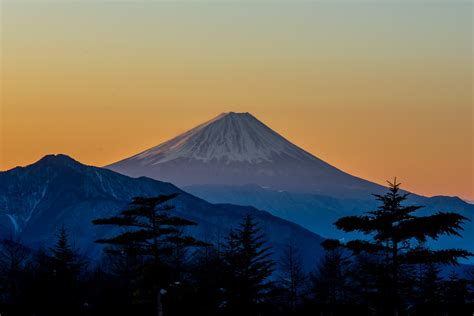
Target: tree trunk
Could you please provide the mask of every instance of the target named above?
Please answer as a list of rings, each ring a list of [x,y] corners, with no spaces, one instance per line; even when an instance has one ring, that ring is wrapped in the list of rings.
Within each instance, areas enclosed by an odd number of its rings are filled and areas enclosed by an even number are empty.
[[[157,316],[163,316],[163,310],[161,300],[161,289],[158,289],[157,296]]]

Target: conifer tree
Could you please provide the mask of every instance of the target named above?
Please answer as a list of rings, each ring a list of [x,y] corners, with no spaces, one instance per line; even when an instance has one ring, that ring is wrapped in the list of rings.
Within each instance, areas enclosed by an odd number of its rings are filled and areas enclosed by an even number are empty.
[[[51,254],[49,257],[49,264],[55,277],[62,282],[74,282],[79,276],[82,270],[87,264],[87,263],[77,252],[70,243],[68,234],[66,229],[63,225],[59,230],[56,235],[57,240],[53,247],[48,248]]]
[[[432,262],[421,262],[417,264],[414,268],[416,276],[416,284],[413,284],[416,291],[410,293],[418,304],[425,305],[426,307],[433,308],[434,305],[439,304],[441,297],[441,287],[442,279],[440,276],[440,269],[439,264]],[[425,243],[422,243],[414,249],[420,251],[426,251],[427,248]]]
[[[339,247],[332,247],[329,240],[323,243],[326,249],[326,253],[319,264],[316,271],[312,276],[312,286],[316,301],[321,304],[324,304],[331,308],[337,305],[348,303],[350,289],[349,282],[349,267],[350,261],[344,253]]]
[[[44,289],[50,297],[46,298],[50,301],[50,305],[55,305],[48,307],[58,312],[63,313],[67,312],[72,313],[72,311],[77,312],[80,305],[80,291],[79,286],[80,280],[80,276],[88,263],[78,253],[70,243],[68,234],[66,229],[63,225],[56,234],[57,241],[53,246],[49,248],[49,253],[44,258],[47,271],[46,275],[50,277],[49,284],[46,284],[47,289]],[[42,271],[40,266],[38,272]]]
[[[77,278],[81,270],[86,264],[86,263],[75,251],[70,243],[66,228],[62,226],[56,235],[57,240],[55,245],[50,248],[51,255],[50,259],[53,272],[58,278],[65,279],[73,279]]]
[[[408,299],[415,303],[413,303],[419,313],[424,314],[435,315],[442,303],[442,296],[443,282],[440,276],[440,269],[436,263],[418,264],[418,278],[416,278],[417,286],[415,286],[415,291],[410,291],[411,297]]]
[[[280,263],[279,284],[282,286],[286,293],[286,300],[291,310],[295,310],[301,298],[301,293],[307,278],[303,268],[303,261],[294,240],[289,240],[285,246],[282,256],[280,258]]]
[[[204,247],[200,247],[193,255],[193,271],[192,275],[194,282],[196,293],[194,297],[197,303],[195,307],[197,314],[214,315],[218,313],[218,311],[224,307],[223,301],[225,301],[225,294],[223,290],[224,285],[223,281],[224,275],[224,263],[222,258],[222,254],[217,247],[211,245]]]
[[[30,251],[21,243],[11,238],[0,240],[0,298],[2,298],[14,302],[20,293],[20,279],[27,260],[30,255]]]
[[[385,279],[383,283],[384,305],[386,314],[398,315],[401,308],[400,283],[404,269],[409,265],[422,263],[457,264],[459,258],[466,258],[472,255],[469,251],[461,249],[432,250],[428,248],[420,249],[412,245],[415,241],[424,243],[429,239],[436,240],[442,235],[455,236],[461,236],[462,226],[469,219],[456,213],[448,212],[440,212],[427,216],[417,216],[413,214],[421,208],[421,206],[403,205],[409,194],[400,192],[400,183],[395,182],[389,182],[389,191],[384,195],[375,195],[376,199],[382,203],[377,210],[368,212],[361,216],[349,216],[341,218],[335,222],[337,228],[346,232],[358,232],[368,235],[367,239],[353,240],[341,245],[350,250],[355,254],[365,252],[382,258],[382,268]],[[335,239],[334,243],[339,244]]]
[[[466,297],[468,296],[467,281],[459,276],[455,271],[451,271],[448,276],[448,279],[442,283],[443,290],[442,291],[442,298],[444,302],[449,306],[459,306],[465,303]]]
[[[224,251],[223,256],[225,267],[225,288],[227,301],[226,302],[226,308],[236,313],[243,312],[252,314],[257,313],[259,305],[264,302],[272,285],[268,279],[273,272],[275,263],[270,257],[272,255],[271,248],[266,245],[265,235],[261,233],[261,229],[258,224],[250,215],[246,215],[239,228],[231,230],[224,245]]]
[[[111,225],[126,228],[126,231],[113,237],[98,240],[95,242],[110,245],[107,251],[119,254],[132,249],[133,254],[139,257],[136,268],[138,272],[137,277],[137,283],[143,284],[141,291],[145,297],[148,291],[154,291],[156,311],[158,316],[163,314],[161,294],[164,287],[170,283],[168,268],[165,263],[173,253],[176,244],[179,244],[181,250],[187,247],[199,246],[204,244],[194,238],[180,233],[181,228],[197,225],[195,222],[176,216],[169,215],[175,207],[168,203],[179,194],[172,194],[155,197],[134,197],[129,208],[121,211],[119,215],[113,217],[93,220],[93,225]]]

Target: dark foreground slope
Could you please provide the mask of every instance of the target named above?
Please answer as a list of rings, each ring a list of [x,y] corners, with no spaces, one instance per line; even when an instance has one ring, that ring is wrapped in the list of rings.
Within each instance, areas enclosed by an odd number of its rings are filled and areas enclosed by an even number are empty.
[[[198,226],[190,232],[200,238],[209,241],[221,239],[228,233],[230,227],[237,225],[245,214],[252,214],[261,224],[275,250],[276,256],[280,254],[283,246],[290,238],[294,239],[300,247],[306,265],[309,269],[314,266],[322,252],[320,245],[321,237],[297,225],[252,207],[238,206],[227,204],[212,204],[189,194],[170,184],[146,178],[131,178],[105,169],[84,165],[65,155],[49,155],[32,165],[25,167],[21,167],[0,173],[0,231],[3,236],[13,235],[33,247],[48,246],[53,242],[54,234],[62,224],[67,228],[77,247],[93,258],[100,256],[100,247],[92,241],[112,233],[110,228],[92,226],[91,221],[96,218],[111,216],[126,206],[133,196],[153,196],[177,192],[181,193],[175,201],[178,215],[198,222]]]

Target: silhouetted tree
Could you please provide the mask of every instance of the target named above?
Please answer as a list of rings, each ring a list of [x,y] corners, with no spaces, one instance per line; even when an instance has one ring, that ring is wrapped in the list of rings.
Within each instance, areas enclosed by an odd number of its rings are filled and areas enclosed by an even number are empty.
[[[11,302],[16,302],[20,289],[21,275],[25,267],[27,259],[30,255],[29,249],[19,242],[11,238],[0,240],[0,297],[3,296],[3,300],[7,300]]]
[[[351,266],[349,272],[349,276],[352,288],[351,295],[352,303],[356,303],[362,305],[368,310],[373,310],[380,297],[376,290],[383,287],[382,283],[384,280],[383,273],[380,262],[380,258],[371,254],[364,252],[352,256]]]
[[[291,311],[294,311],[296,307],[300,302],[302,293],[307,277],[304,271],[302,257],[294,240],[289,240],[285,246],[285,247],[279,261],[280,266],[279,273],[279,285],[284,289],[286,301]]]
[[[268,279],[273,272],[275,263],[270,257],[272,254],[271,247],[267,246],[264,234],[261,233],[261,229],[256,221],[250,215],[246,215],[243,221],[237,229],[231,230],[224,245],[223,255],[225,266],[225,272],[224,287],[226,300],[225,304],[226,310],[232,313],[239,313],[243,312],[252,315],[258,312],[258,306],[264,303],[272,284]]]
[[[55,301],[56,306],[64,308],[64,312],[73,309],[78,310],[81,303],[79,300],[79,280],[80,276],[87,264],[80,254],[76,251],[70,243],[66,228],[63,225],[56,234],[57,239],[55,245],[49,249],[49,253],[45,259],[47,264],[48,274],[50,275],[51,301]]]
[[[169,278],[169,269],[166,265],[166,260],[170,258],[177,243],[182,250],[187,247],[198,246],[204,244],[190,236],[186,236],[180,233],[180,228],[197,225],[196,223],[177,216],[172,216],[168,213],[176,207],[167,203],[173,199],[179,194],[169,194],[151,198],[137,197],[133,199],[128,209],[121,211],[119,215],[113,217],[93,220],[93,225],[111,225],[128,228],[126,231],[114,237],[99,240],[95,242],[109,245],[108,251],[113,254],[121,254],[129,252],[138,257],[136,269],[136,283],[142,285],[137,289],[141,296],[147,297],[149,292],[154,293],[156,310],[156,314],[161,316],[163,312],[161,293],[166,286],[171,282]]]
[[[382,258],[382,268],[384,277],[382,290],[384,295],[383,307],[387,308],[386,314],[398,315],[401,305],[401,295],[400,290],[403,271],[407,266],[422,263],[457,264],[458,258],[466,258],[472,254],[464,249],[455,249],[433,250],[426,248],[420,249],[411,245],[412,241],[425,242],[430,238],[436,240],[441,235],[450,235],[461,236],[462,226],[468,219],[461,215],[450,212],[439,212],[433,215],[417,217],[412,214],[421,208],[418,206],[406,206],[401,204],[407,199],[408,193],[401,193],[399,188],[400,184],[395,181],[389,183],[389,192],[384,195],[375,195],[382,205],[375,211],[367,212],[368,215],[343,217],[335,222],[337,228],[346,232],[360,232],[371,237],[367,239],[353,240],[341,245],[356,254],[366,252]]]
[[[455,271],[451,271],[447,279],[442,282],[442,298],[445,303],[452,306],[458,306],[464,304],[468,294],[467,285],[467,281],[459,276]]]
[[[333,246],[331,240],[328,240],[322,243],[326,251],[326,253],[319,265],[315,273],[313,273],[311,278],[313,291],[316,302],[325,305],[330,309],[334,308],[334,306],[344,304],[348,302],[350,289],[349,270],[350,261],[341,249]]]
[[[414,281],[414,290],[409,293],[411,295],[406,299],[412,302],[412,309],[418,311],[418,313],[425,314],[435,315],[439,308],[442,302],[442,279],[440,276],[440,269],[437,264],[428,263],[426,264],[418,264],[417,268],[418,272],[417,271],[416,285]]]
[[[428,261],[426,262],[421,262],[413,266],[414,272],[413,284],[412,285],[415,290],[410,293],[412,302],[414,301],[418,304],[425,305],[431,307],[440,302],[441,298],[441,281],[439,264]],[[420,243],[413,251],[426,251],[426,243]]]
[[[468,303],[473,304],[474,304],[474,266],[471,265],[468,269],[467,267],[466,276],[468,291],[468,295],[467,299]]]
[[[182,229],[177,229],[177,233],[172,233],[168,238],[171,248],[171,255],[168,259],[169,264],[172,268],[173,279],[176,283],[176,281],[182,281],[183,275],[185,271],[185,267],[189,265],[189,255],[188,251],[191,246],[197,247],[198,246],[208,246],[208,244],[204,242],[196,240],[192,237],[185,235]]]
[[[50,248],[51,255],[50,258],[50,263],[53,275],[62,282],[73,282],[77,280],[81,271],[87,263],[73,248],[69,241],[69,240],[66,228],[62,226],[56,235],[57,240],[55,245]]]
[[[71,244],[65,227],[63,225],[56,234],[56,240],[54,245],[47,249],[40,249],[31,255],[31,257],[22,270],[20,298],[21,306],[27,308],[28,314],[37,315],[78,315],[82,314],[82,310],[86,295],[82,285],[81,279],[86,271],[87,262]]]
[[[201,315],[217,315],[223,307],[222,303],[225,299],[225,294],[223,290],[224,285],[223,281],[225,268],[222,254],[217,247],[211,245],[204,247],[199,247],[193,256],[193,263],[192,276],[196,290],[194,297],[194,313]]]

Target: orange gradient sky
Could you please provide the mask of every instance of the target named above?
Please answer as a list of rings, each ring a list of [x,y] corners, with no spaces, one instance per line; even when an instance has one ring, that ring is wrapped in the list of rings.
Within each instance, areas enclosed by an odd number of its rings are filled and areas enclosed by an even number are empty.
[[[88,0],[80,1],[2,0],[1,5],[1,55],[0,170],[31,163],[48,153],[66,153],[85,163],[101,166],[129,156],[168,139],[225,111],[249,112],[296,144],[344,171],[380,183],[396,175],[404,184],[405,188],[424,195],[457,195],[474,201],[473,86],[472,18],[473,6],[471,1],[271,1],[134,1]]]

